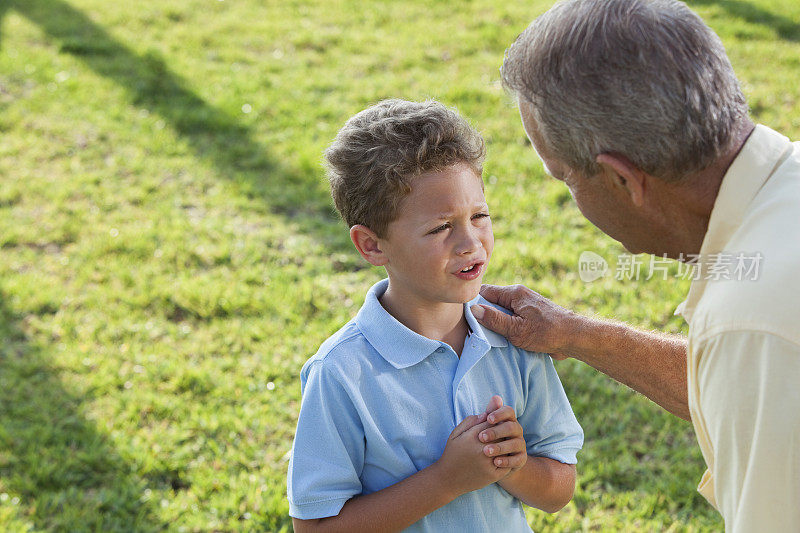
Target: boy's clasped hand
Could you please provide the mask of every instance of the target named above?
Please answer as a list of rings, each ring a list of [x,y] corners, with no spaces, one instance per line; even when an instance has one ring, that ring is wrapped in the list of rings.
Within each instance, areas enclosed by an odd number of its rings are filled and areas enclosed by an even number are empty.
[[[444,452],[435,465],[441,470],[442,479],[450,480],[451,486],[458,495],[482,488],[492,483],[500,482],[510,474],[522,468],[527,460],[527,451],[522,429],[511,406],[503,406],[503,400],[498,396],[493,396],[490,400],[485,412],[479,415],[471,415],[460,422],[450,434]]]

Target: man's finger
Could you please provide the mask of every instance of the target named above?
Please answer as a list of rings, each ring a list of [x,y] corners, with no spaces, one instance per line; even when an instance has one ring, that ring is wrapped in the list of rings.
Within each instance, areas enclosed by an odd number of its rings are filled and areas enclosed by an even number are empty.
[[[520,286],[500,286],[484,284],[480,290],[480,294],[487,300],[508,309],[511,309],[511,304]]]
[[[470,308],[474,316],[479,323],[504,336],[508,337],[513,323],[512,316],[507,315],[489,306],[476,304]]]

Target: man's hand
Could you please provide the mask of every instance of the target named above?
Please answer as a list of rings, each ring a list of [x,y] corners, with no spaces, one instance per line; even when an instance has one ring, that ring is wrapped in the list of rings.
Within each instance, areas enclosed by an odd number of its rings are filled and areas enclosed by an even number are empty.
[[[482,488],[503,478],[512,470],[508,467],[499,467],[494,464],[492,457],[487,457],[483,451],[484,445],[478,440],[478,434],[489,427],[491,423],[480,421],[486,417],[482,416],[472,415],[466,418],[451,432],[442,455],[435,465],[440,471],[440,479],[446,480],[455,495],[459,495]]]
[[[509,316],[489,306],[473,305],[470,310],[481,324],[503,335],[514,345],[530,351],[548,353],[555,359],[570,357],[580,360],[646,396],[667,410],[689,421],[686,359],[687,341],[684,337],[660,334],[638,330],[620,322],[584,317],[561,307],[521,285],[503,287],[484,284],[480,292],[487,300],[510,310],[514,314]]]
[[[524,466],[528,458],[521,425],[517,421],[514,409],[510,406],[504,406],[501,396],[494,395],[490,400],[485,412],[480,419],[485,417],[487,422],[492,425],[478,434],[479,440],[486,444],[482,450],[487,457],[493,457],[495,467],[509,467],[509,473],[515,472]]]
[[[484,298],[511,311],[514,315],[507,315],[489,306],[475,305],[471,307],[472,313],[481,324],[503,335],[514,345],[530,351],[549,353],[556,359],[563,359],[568,356],[564,351],[580,326],[580,317],[527,288],[521,285],[503,286],[483,285],[480,292]]]

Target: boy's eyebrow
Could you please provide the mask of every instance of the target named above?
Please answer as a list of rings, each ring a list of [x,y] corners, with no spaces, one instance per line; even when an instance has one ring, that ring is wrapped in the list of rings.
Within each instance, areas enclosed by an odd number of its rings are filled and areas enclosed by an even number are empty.
[[[455,213],[451,212],[446,212],[442,211],[435,218],[435,220],[452,218]],[[480,202],[482,203],[477,203],[473,205],[473,209],[480,210],[488,210],[488,203],[484,202]]]

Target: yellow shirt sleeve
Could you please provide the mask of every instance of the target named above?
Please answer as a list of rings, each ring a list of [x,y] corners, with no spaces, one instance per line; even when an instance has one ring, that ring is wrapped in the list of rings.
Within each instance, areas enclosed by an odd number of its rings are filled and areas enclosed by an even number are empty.
[[[726,531],[736,533],[759,531],[782,532],[800,532],[800,346],[776,335],[759,331],[726,331],[709,337],[694,346],[697,363],[697,406],[704,422],[705,438],[710,450],[705,450],[710,465],[699,490],[710,492],[710,501],[715,504],[725,520]]]

